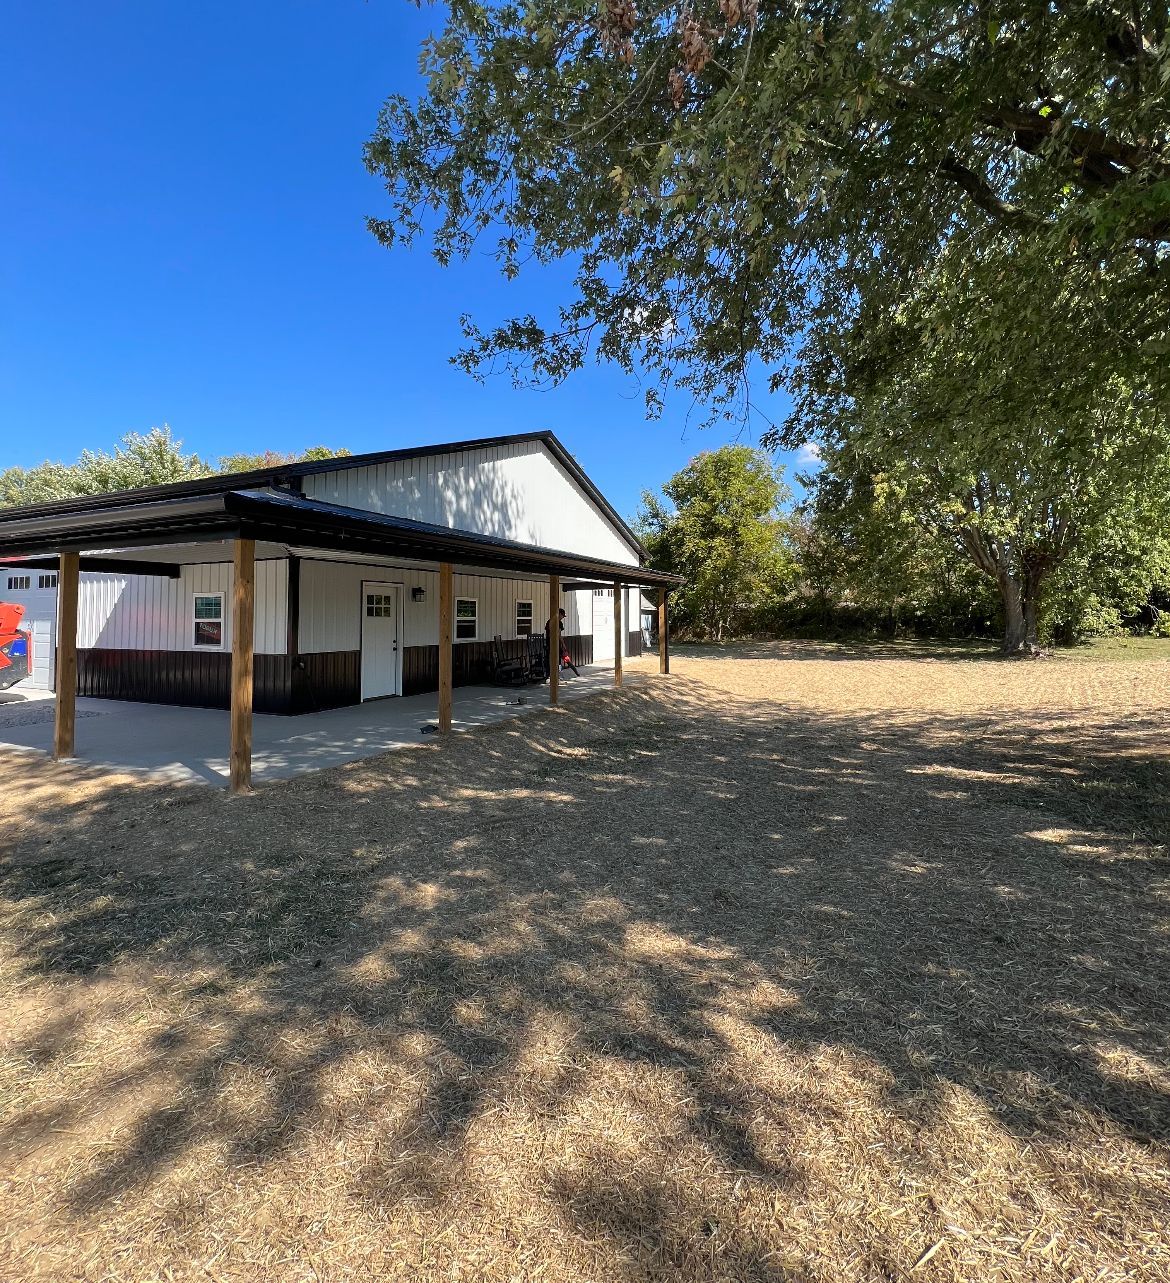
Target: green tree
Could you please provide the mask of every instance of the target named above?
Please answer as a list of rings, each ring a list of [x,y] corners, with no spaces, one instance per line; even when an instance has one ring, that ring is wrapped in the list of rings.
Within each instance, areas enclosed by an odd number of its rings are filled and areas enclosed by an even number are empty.
[[[194,453],[186,453],[167,425],[142,434],[129,432],[111,451],[85,449],[74,464],[48,461],[31,468],[13,467],[0,472],[0,506],[12,506],[142,488],[225,473],[241,472],[295,462],[349,456],[350,450],[315,446],[298,455],[270,451],[254,455],[240,454],[222,457],[214,466]]]
[[[780,383],[857,324],[886,324],[910,298],[968,257],[1011,254],[1010,279],[982,278],[982,325],[971,333],[969,357],[988,364],[1015,280],[1060,269],[1077,298],[1086,341],[1056,349],[1040,389],[1120,376],[1167,394],[1170,344],[1170,51],[1164,2],[1106,6],[1093,0],[955,3],[926,0],[828,0],[765,8],[750,0],[635,6],[632,0],[452,4],[442,30],[423,50],[424,93],[418,103],[389,99],[365,153],[368,167],[386,181],[391,210],[369,226],[386,245],[431,232],[440,262],[466,254],[486,234],[506,275],[565,256],[576,264],[575,286],[554,317],[519,316],[485,328],[467,318],[468,344],[458,359],[471,370],[504,361],[535,380],[560,379],[594,356],[653,371],[647,399],[653,411],[673,384],[734,414],[742,411],[754,362]],[[998,348],[1010,363],[1027,351]]]
[[[817,425],[827,444],[825,459],[830,472],[872,478],[930,537],[949,538],[997,587],[1004,620],[1004,649],[1013,653],[1035,647],[1057,584],[1067,599],[1078,574],[1083,593],[1111,566],[1115,587],[1127,579],[1134,595],[1170,522],[1170,426],[1157,382],[1135,370],[1107,377],[1070,362],[1064,379],[1051,381],[1052,366],[1082,341],[1107,346],[1109,325],[1058,268],[1011,276],[1019,251],[1008,254],[944,255],[935,276],[885,323],[860,321],[837,341],[824,343],[798,382],[797,422]],[[1002,303],[990,326],[983,306],[994,293]]]
[[[896,487],[883,476],[848,469],[843,459],[826,453],[820,473],[804,480],[813,493],[799,514],[799,599],[815,604],[817,621],[827,629],[852,621],[895,636],[902,631],[948,636],[982,633],[996,614],[996,593],[951,538],[927,530]]]
[[[645,491],[637,522],[655,567],[683,575],[686,581],[675,597],[676,618],[682,626],[700,636],[721,640],[743,627],[790,587],[795,568],[790,537],[790,524],[779,508],[790,497],[781,473],[762,452],[743,446],[726,446],[717,451],[701,453],[664,485],[660,496]]]
[[[222,473],[245,472],[275,467],[289,463],[327,460],[332,458],[349,457],[352,452],[345,448],[334,449],[323,445],[319,445],[310,448],[301,453],[283,453],[270,450],[254,454],[242,453],[224,456],[218,460],[216,471]]]
[[[146,487],[212,475],[213,468],[196,454],[185,454],[166,425],[143,434],[129,432],[112,451],[85,450],[73,465],[47,461],[32,468],[13,467],[0,472],[0,505],[7,506],[40,502]]]

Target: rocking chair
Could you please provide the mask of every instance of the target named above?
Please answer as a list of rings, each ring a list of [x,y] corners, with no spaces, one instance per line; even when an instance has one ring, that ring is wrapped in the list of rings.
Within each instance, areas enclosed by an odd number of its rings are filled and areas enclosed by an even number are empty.
[[[529,668],[527,659],[523,657],[511,658],[505,655],[502,635],[496,635],[493,642],[494,665],[493,670],[493,681],[499,686],[525,686],[529,679]]]

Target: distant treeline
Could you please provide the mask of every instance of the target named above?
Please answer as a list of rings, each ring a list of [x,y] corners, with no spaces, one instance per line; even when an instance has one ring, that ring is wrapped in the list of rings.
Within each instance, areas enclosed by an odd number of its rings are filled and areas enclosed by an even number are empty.
[[[1007,573],[991,573],[969,550],[971,515],[958,503],[950,510],[925,510],[892,477],[843,469],[841,458],[826,454],[813,474],[802,477],[808,498],[795,506],[782,473],[764,452],[737,445],[698,455],[656,494],[646,493],[636,522],[656,566],[684,575],[687,584],[674,595],[672,613],[680,635],[701,641],[750,635],[843,638],[864,636],[1001,637],[1007,650],[1020,650],[1018,637],[1009,640],[1004,598],[1018,589]],[[1170,531],[1151,529],[1134,538],[1126,521],[1080,542],[1070,538],[1061,554],[1045,558],[1000,511],[998,523],[986,537],[996,540],[997,555],[1022,578],[1033,574],[1034,642],[1067,644],[1122,630],[1170,635]],[[1036,564],[1044,564],[1044,576],[1037,581]]]

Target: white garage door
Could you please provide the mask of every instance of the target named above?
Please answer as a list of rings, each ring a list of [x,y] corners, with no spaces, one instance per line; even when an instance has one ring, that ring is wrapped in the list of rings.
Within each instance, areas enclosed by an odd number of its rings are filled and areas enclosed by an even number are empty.
[[[30,675],[22,685],[52,691],[54,684],[57,596],[57,572],[32,570],[0,571],[0,601],[21,604],[24,608],[24,614],[19,627],[32,635]]]

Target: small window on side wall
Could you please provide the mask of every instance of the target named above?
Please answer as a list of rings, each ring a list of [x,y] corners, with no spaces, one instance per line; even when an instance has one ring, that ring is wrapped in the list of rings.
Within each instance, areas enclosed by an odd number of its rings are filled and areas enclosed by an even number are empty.
[[[455,604],[455,640],[475,640],[477,636],[477,603],[476,599],[457,598]]]
[[[529,601],[516,601],[516,622],[515,626],[517,636],[527,636],[532,634],[533,614],[533,603]]]
[[[58,577],[56,573],[50,573],[48,574],[43,574],[38,577],[38,587],[41,589],[51,589],[57,587]]]
[[[28,590],[31,586],[31,576],[27,575],[21,575],[15,576],[9,575],[7,582],[7,588],[12,591],[21,590]]]
[[[223,649],[224,640],[224,594],[220,593],[194,594],[193,625],[192,645],[197,648]]]

